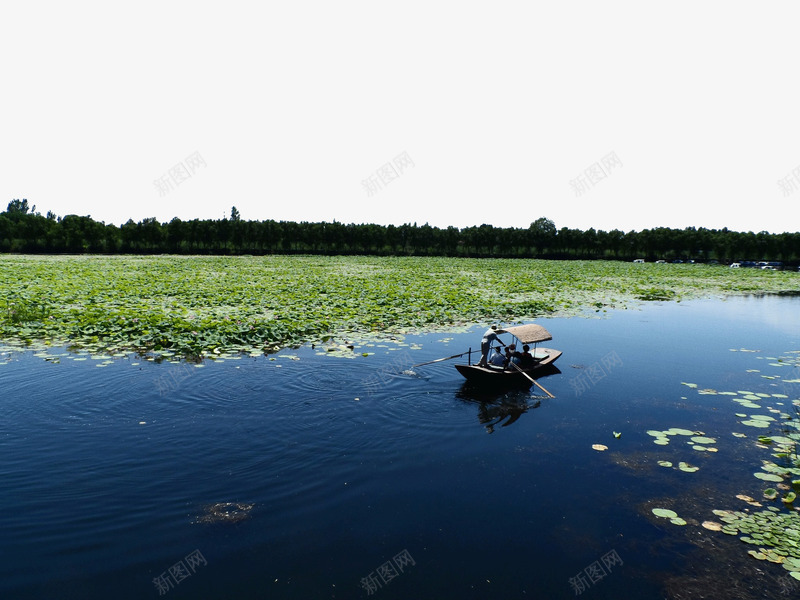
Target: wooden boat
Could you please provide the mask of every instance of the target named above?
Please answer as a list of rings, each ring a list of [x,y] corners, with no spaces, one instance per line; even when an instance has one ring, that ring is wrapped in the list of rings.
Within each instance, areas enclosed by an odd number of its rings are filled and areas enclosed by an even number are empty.
[[[480,385],[530,386],[533,382],[524,374],[534,378],[555,369],[554,363],[563,353],[559,350],[535,346],[541,342],[552,340],[551,334],[542,326],[535,324],[527,324],[506,328],[502,330],[516,338],[518,349],[524,344],[533,345],[531,352],[535,361],[533,365],[519,370],[511,367],[505,369],[491,365],[481,366],[471,364],[471,355],[468,365],[456,364],[455,368],[469,381]]]

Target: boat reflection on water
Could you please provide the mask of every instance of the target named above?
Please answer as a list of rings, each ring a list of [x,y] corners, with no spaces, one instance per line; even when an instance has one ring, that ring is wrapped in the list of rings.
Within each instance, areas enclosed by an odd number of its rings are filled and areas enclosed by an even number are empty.
[[[477,405],[479,422],[485,426],[488,433],[493,433],[495,426],[507,427],[515,422],[525,413],[540,406],[543,399],[549,399],[543,395],[537,395],[537,391],[526,388],[508,389],[494,389],[467,381],[463,383],[455,395],[460,400],[464,402]],[[552,366],[547,370],[547,374],[560,374],[561,372],[557,367]]]

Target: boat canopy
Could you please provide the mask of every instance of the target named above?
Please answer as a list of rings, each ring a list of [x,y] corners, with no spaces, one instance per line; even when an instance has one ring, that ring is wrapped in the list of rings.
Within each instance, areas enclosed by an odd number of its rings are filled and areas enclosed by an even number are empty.
[[[521,343],[526,344],[537,343],[545,341],[552,340],[551,334],[543,327],[537,324],[527,324],[523,325],[503,328],[504,330],[517,338]]]

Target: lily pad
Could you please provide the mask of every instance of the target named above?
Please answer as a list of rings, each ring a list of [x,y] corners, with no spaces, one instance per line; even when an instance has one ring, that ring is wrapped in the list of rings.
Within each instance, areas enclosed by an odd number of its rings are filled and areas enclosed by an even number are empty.
[[[754,476],[764,481],[780,482],[784,479],[777,475],[770,473],[756,472],[758,473],[754,473]]]
[[[713,438],[701,436],[695,436],[690,438],[695,444],[713,444],[717,441]]]
[[[673,519],[678,517],[677,513],[669,509],[657,508],[652,509],[653,514],[657,516],[657,517]]]
[[[777,497],[778,493],[776,492],[778,491],[773,488],[766,488],[763,493],[764,497],[768,499],[773,500]]]
[[[696,432],[685,429],[677,428],[671,428],[665,432],[670,435],[678,435],[693,436]]]
[[[739,404],[744,408],[757,409],[761,408],[761,406],[752,402],[748,401],[740,401]]]
[[[769,423],[765,421],[761,420],[747,420],[740,422],[744,425],[761,428],[765,428],[769,427]]]
[[[595,450],[600,451],[604,451],[608,449],[608,447],[602,444],[593,444],[592,447]]]

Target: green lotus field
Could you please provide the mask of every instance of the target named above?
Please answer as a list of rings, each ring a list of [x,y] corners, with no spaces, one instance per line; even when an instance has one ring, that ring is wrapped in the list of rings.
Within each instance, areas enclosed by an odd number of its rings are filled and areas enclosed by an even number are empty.
[[[693,264],[639,264],[605,261],[564,261],[398,257],[284,256],[248,257],[118,256],[47,256],[0,255],[0,338],[6,342],[65,345],[107,352],[158,351],[199,358],[214,352],[260,352],[338,337],[452,328],[463,324],[521,321],[547,315],[566,315],[630,307],[642,301],[686,299],[714,295],[797,292],[800,288],[800,274]]]

